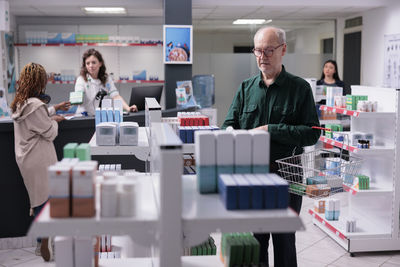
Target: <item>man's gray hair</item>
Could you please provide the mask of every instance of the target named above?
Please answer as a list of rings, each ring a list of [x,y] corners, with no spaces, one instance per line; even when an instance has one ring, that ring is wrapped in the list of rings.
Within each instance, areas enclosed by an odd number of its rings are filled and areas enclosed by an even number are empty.
[[[254,38],[259,34],[260,34],[265,31],[269,29],[273,29],[277,36],[279,44],[286,43],[286,34],[284,30],[280,28],[269,26],[264,26],[258,30],[254,36]]]

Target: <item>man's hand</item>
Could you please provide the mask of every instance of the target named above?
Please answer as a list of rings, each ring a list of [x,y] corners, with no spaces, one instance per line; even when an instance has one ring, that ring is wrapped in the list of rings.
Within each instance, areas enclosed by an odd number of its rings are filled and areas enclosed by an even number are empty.
[[[268,125],[262,125],[264,126],[260,126],[256,128],[253,129],[257,130],[263,130],[267,132],[268,132]]]
[[[58,104],[54,105],[54,107],[56,111],[59,110],[67,111],[71,107],[71,103],[69,101],[65,101],[63,102],[62,102]]]
[[[136,105],[133,105],[129,107],[129,111],[132,112],[137,112],[138,110]]]
[[[57,121],[55,122],[59,122],[65,120],[65,118],[63,116],[59,115],[54,115],[50,117],[52,118],[50,119]]]

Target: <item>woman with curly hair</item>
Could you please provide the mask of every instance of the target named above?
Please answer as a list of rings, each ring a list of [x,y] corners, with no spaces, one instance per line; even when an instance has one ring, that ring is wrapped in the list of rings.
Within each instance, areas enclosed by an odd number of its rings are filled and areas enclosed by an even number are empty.
[[[100,52],[94,49],[89,49],[83,54],[80,75],[77,79],[75,85],[75,91],[83,91],[84,93],[83,104],[78,107],[77,113],[86,112],[92,116],[95,114],[95,110],[99,105],[100,98],[99,94],[109,97],[113,99],[118,99],[122,100],[124,111],[137,111],[136,105],[129,106],[120,95],[112,79],[106,72],[106,65]]]
[[[49,188],[47,168],[57,162],[57,157],[53,141],[56,137],[58,133],[58,122],[64,119],[62,116],[56,115],[50,116],[49,111],[55,113],[55,109],[66,109],[70,106],[69,102],[63,102],[49,109],[47,107],[45,103],[49,101],[49,97],[44,94],[47,81],[47,75],[45,69],[41,65],[34,63],[28,63],[21,71],[17,85],[16,95],[11,105],[12,117],[14,124],[15,155],[17,163],[30,199],[31,215],[37,216],[49,198]],[[42,256],[45,261],[51,260],[52,256],[52,246],[48,238],[37,239],[38,243],[36,254]]]

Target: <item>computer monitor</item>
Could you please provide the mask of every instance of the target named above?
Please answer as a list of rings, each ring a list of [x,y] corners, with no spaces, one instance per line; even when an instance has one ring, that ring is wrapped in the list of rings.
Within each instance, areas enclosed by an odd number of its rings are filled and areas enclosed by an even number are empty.
[[[130,101],[129,104],[130,106],[135,105],[136,105],[139,111],[144,110],[145,108],[145,99],[146,97],[150,97],[154,98],[160,103],[161,96],[163,87],[163,85],[153,85],[149,86],[141,86],[133,87],[131,93]]]

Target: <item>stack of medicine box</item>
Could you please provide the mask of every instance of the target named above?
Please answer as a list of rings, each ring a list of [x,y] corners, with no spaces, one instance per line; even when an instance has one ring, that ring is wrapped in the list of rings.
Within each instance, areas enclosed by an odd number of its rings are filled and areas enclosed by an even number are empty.
[[[242,266],[258,266],[259,262],[260,249],[260,245],[256,238],[250,233],[223,233],[221,240],[221,259],[225,267]]]
[[[118,99],[114,100],[110,99],[103,99],[102,102],[101,108],[96,108],[95,115],[95,125],[97,125],[102,122],[114,122],[119,123],[123,121],[123,115],[122,117],[123,107],[122,100]]]
[[[210,236],[206,241],[196,246],[185,248],[184,253],[185,256],[201,256],[212,255],[216,255],[216,250],[217,250],[214,239]]]
[[[325,136],[328,138],[333,138],[333,132],[342,131],[343,131],[343,126],[339,124],[327,124],[326,123],[325,128],[330,129],[332,130],[330,131],[325,131]]]
[[[78,145],[77,143],[67,143],[63,148],[63,157],[66,158],[77,158],[81,161],[86,161],[91,160],[90,145],[86,143],[82,143]]]
[[[78,237],[60,236],[56,236],[54,239],[54,249],[58,252],[55,258],[55,262],[57,267],[82,267],[93,266],[98,267],[99,249],[99,242],[97,241],[95,246],[93,245],[94,241],[93,237],[76,236]]]
[[[324,200],[315,200],[314,203],[314,211],[318,213],[325,213],[325,205],[326,201]]]
[[[340,200],[336,199],[326,199],[325,212],[325,216],[326,220],[339,220],[340,210]]]
[[[346,95],[346,109],[349,110],[357,110],[357,105],[359,100],[368,100],[368,96],[358,95]]]
[[[205,115],[203,115],[199,112],[178,112],[177,116],[178,120],[180,126],[209,126],[209,117]]]
[[[367,176],[363,175],[359,175],[357,176],[358,182],[358,186],[359,190],[368,190],[370,187],[370,178]]]
[[[198,190],[201,193],[217,193],[217,183],[218,175],[222,173],[269,173],[269,167],[270,136],[268,132],[256,130],[238,130],[230,131],[219,130],[215,131],[199,131],[195,132],[195,151],[196,167]]]
[[[334,100],[335,96],[342,96],[343,92],[343,88],[341,87],[334,87],[328,86],[326,90],[326,105],[329,106],[334,107]]]
[[[277,175],[272,173],[267,174],[221,174],[219,177],[219,194],[227,210],[246,209],[286,209],[288,206],[288,182]]]
[[[219,127],[217,126],[178,126],[178,135],[183,143],[194,143],[194,133],[197,131],[205,130],[216,131],[214,130],[219,130]]]
[[[97,169],[97,161],[79,161],[76,159],[64,158],[63,160],[48,168],[48,172],[50,192],[50,217],[54,217],[58,218],[63,217],[93,217],[95,214],[95,185],[94,181]]]
[[[346,231],[349,232],[356,232],[356,219],[352,218],[348,218],[346,221]]]

